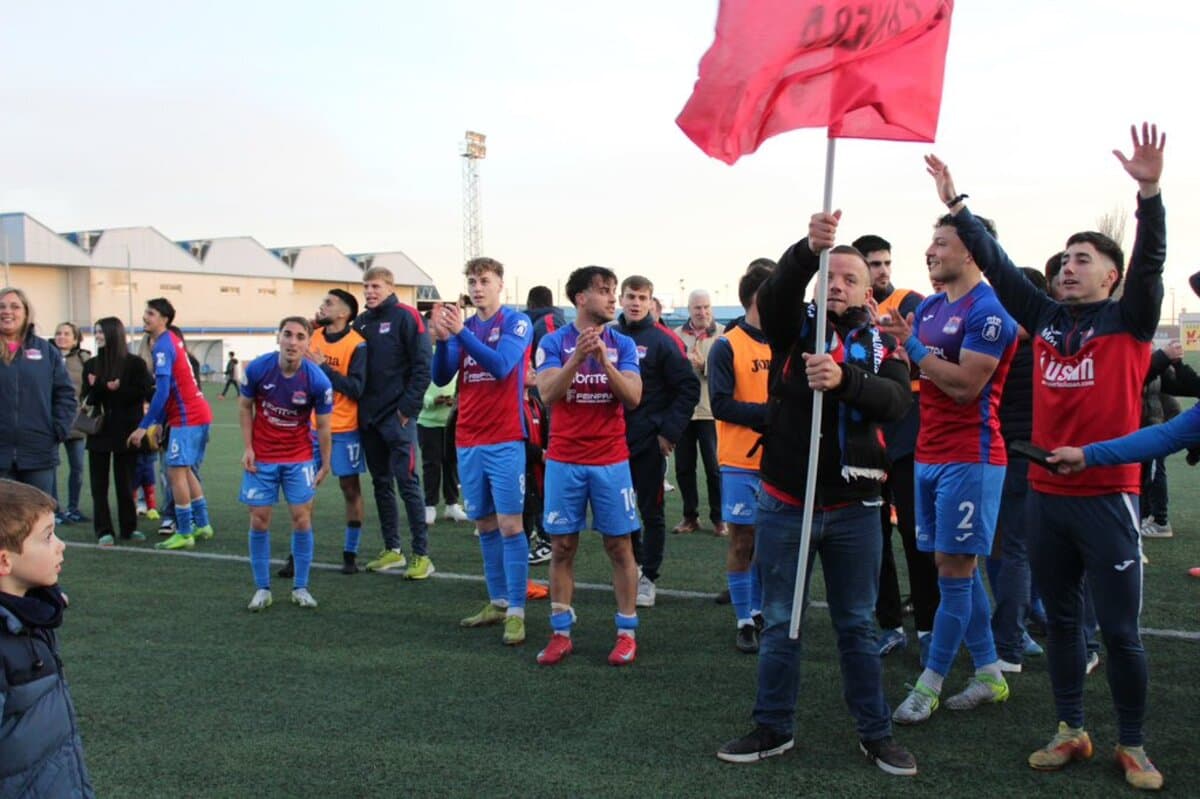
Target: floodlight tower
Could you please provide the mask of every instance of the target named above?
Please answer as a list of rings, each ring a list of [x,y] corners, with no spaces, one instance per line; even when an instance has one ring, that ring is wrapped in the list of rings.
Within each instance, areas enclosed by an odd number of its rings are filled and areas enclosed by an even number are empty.
[[[486,138],[484,134],[472,131],[466,131],[460,154],[463,160],[463,262],[479,256],[481,252],[482,244],[478,162],[486,157]]]

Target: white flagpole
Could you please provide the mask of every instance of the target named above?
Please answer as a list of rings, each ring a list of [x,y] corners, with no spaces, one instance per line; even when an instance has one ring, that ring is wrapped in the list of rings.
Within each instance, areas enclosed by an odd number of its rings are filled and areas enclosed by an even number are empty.
[[[813,518],[821,435],[824,392],[814,391],[810,436],[810,447],[807,469],[801,533],[789,636],[793,640],[798,639],[802,615]],[[819,269],[815,293],[816,315],[814,342],[817,354],[824,353],[827,319],[826,309],[829,254],[829,249],[824,249],[819,256]],[[828,138],[827,145],[823,206],[824,213],[831,213],[836,138]]]

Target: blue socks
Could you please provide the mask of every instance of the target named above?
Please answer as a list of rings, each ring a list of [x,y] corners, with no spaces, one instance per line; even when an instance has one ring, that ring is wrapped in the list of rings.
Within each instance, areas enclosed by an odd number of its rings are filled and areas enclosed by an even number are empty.
[[[985,589],[980,571],[976,569],[972,583],[970,616],[965,630],[964,643],[971,655],[976,669],[996,663],[998,658],[991,626],[991,609],[989,599]]]
[[[177,533],[182,536],[192,536],[194,533],[192,505],[181,505],[175,504],[175,516]]]
[[[314,537],[312,529],[293,531],[291,539],[291,548],[294,564],[294,588],[299,589],[308,587],[310,571],[313,558],[314,544]]]
[[[630,637],[635,637],[639,621],[638,617],[636,613],[627,616],[618,612],[615,615],[615,622],[618,635],[626,635]]]
[[[529,551],[526,536],[522,533],[512,536],[502,536],[502,568],[507,591],[509,615],[523,615],[526,602]]]
[[[726,573],[731,602],[739,626],[751,622],[752,586],[752,579],[751,572],[737,572],[731,571]]]
[[[960,578],[938,577],[938,583],[941,594],[940,605],[936,611],[926,668],[943,676],[947,674],[962,642],[971,616],[973,578]],[[980,574],[976,570],[976,579]]]
[[[249,543],[249,553],[252,571],[256,587],[260,589],[270,589],[270,531],[257,531],[251,528],[248,535]]]
[[[198,528],[207,527],[210,523],[206,499],[203,497],[191,500],[190,511],[193,518],[195,527]]]
[[[361,534],[361,522],[348,522],[345,531],[344,543],[343,550],[350,553],[357,554],[359,550]]]
[[[550,619],[552,629],[554,634],[563,635],[569,637],[571,633],[571,628],[575,618],[573,611],[569,606],[565,609],[553,608]]]
[[[498,606],[506,605],[507,589],[504,561],[504,552],[501,533],[497,529],[492,531],[480,532],[479,537],[485,580],[489,597],[492,603]]]

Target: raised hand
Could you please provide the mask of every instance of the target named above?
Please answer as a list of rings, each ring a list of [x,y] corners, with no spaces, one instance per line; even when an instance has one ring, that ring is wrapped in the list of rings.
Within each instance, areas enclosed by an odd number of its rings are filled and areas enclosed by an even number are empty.
[[[925,155],[926,171],[934,178],[940,201],[948,203],[958,196],[951,174],[947,165],[933,154]]]
[[[1130,127],[1133,148],[1131,156],[1127,158],[1121,151],[1116,149],[1112,151],[1127,173],[1139,183],[1143,196],[1149,196],[1157,192],[1157,186],[1163,170],[1163,152],[1166,140],[1165,132],[1160,136],[1156,126],[1143,121],[1140,140],[1136,125]]]
[[[825,213],[816,213],[811,216],[808,229],[808,246],[813,253],[817,253],[835,246],[837,229],[842,213],[840,209],[831,214]]]
[[[902,346],[912,334],[912,327],[914,319],[914,313],[909,313],[906,318],[898,313],[894,316],[888,315],[881,316],[878,322],[879,329],[893,336]]]

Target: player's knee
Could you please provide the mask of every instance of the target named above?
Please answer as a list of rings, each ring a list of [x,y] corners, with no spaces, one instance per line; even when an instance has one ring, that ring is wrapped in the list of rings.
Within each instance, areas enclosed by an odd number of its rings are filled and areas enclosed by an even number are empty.
[[[257,531],[264,531],[269,528],[272,514],[270,507],[251,507],[250,512],[251,529]]]

